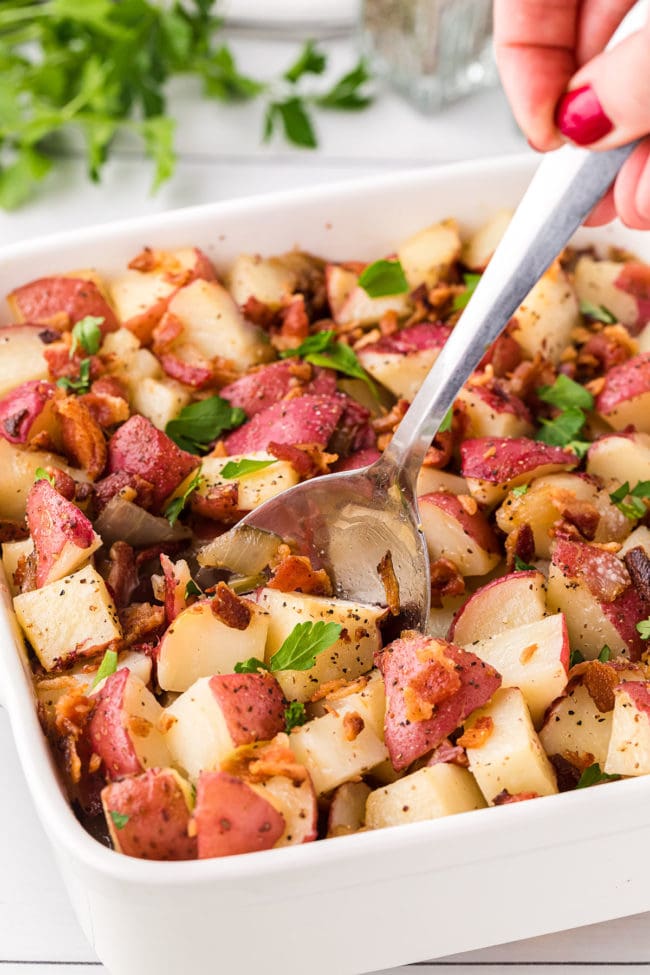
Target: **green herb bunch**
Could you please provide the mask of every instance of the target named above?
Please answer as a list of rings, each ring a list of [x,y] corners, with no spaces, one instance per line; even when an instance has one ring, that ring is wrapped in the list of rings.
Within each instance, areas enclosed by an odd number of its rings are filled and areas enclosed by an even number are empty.
[[[15,208],[30,198],[62,152],[61,134],[74,127],[84,138],[90,179],[97,181],[118,131],[134,131],[143,141],[147,155],[155,164],[154,189],[173,175],[175,156],[173,143],[174,121],[167,113],[167,82],[177,75],[193,75],[201,81],[205,96],[229,103],[261,97],[266,98],[265,139],[279,129],[291,143],[312,148],[317,140],[310,112],[312,108],[359,110],[372,100],[367,92],[368,72],[363,60],[331,87],[317,93],[305,94],[300,84],[305,75],[321,75],[326,69],[326,57],[310,41],[282,77],[268,83],[243,75],[219,34],[220,22],[213,14],[216,0],[177,0],[169,6],[150,0],[4,0],[0,5],[0,208]]]

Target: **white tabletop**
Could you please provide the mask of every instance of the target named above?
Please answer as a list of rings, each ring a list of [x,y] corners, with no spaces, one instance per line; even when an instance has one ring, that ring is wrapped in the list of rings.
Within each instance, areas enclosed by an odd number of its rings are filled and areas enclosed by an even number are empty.
[[[291,149],[279,142],[265,148],[259,145],[262,117],[260,106],[225,107],[216,103],[199,105],[193,85],[185,84],[175,89],[173,107],[180,120],[177,140],[180,158],[176,179],[153,198],[149,195],[150,167],[143,163],[137,146],[125,144],[107,168],[103,184],[94,188],[84,179],[82,161],[73,155],[64,162],[39,199],[13,215],[0,214],[0,245],[65,228],[203,202],[354,177],[387,170],[521,151],[527,147],[515,128],[500,91],[485,92],[430,119],[419,115],[391,94],[383,94],[374,107],[361,115],[322,114],[318,117],[319,149],[314,152]],[[0,975],[62,975],[80,967],[101,968],[78,926],[55,867],[49,845],[34,812],[14,748],[6,714],[0,714]],[[650,916],[644,915],[410,967],[412,973],[452,967],[468,974],[478,966],[493,969],[534,967],[540,974],[559,969],[578,975],[597,965],[638,969],[650,966],[650,937],[645,936]],[[296,44],[275,39],[272,45],[245,34],[232,39],[244,71],[272,73],[289,62]],[[350,66],[354,57],[350,42],[338,40],[326,45],[331,55],[332,75]],[[533,883],[526,895],[534,911],[535,892]]]

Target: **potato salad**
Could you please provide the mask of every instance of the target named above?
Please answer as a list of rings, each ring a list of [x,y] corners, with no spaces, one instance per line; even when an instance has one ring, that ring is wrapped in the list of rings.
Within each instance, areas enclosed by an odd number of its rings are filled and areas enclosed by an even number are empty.
[[[332,262],[298,250],[270,257],[247,252],[223,268],[194,246],[127,254],[122,272],[111,276],[83,268],[19,283],[7,298],[13,321],[0,329],[0,533],[3,566],[31,669],[37,710],[78,819],[97,839],[134,858],[182,860],[249,853],[488,808],[650,773],[650,268],[624,253],[568,249],[549,268],[469,379],[428,450],[418,481],[419,508],[430,559],[432,608],[427,632],[395,629],[399,598],[388,562],[377,567],[386,591],[384,606],[339,599],[325,570],[278,537],[251,529],[234,545],[229,531],[246,513],[302,480],[362,467],[380,457],[469,300],[510,217],[503,211],[464,241],[453,218],[427,227],[372,262]]]

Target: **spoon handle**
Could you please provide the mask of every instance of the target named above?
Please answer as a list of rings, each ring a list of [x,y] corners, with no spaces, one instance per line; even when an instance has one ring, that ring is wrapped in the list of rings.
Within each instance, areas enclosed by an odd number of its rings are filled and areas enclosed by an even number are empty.
[[[402,469],[410,481],[414,480],[434,436],[464,383],[477,366],[491,343],[497,338],[526,296],[610,186],[623,163],[636,146],[632,144],[597,153],[567,145],[544,158],[462,316],[426,378],[385,452],[384,459]]]

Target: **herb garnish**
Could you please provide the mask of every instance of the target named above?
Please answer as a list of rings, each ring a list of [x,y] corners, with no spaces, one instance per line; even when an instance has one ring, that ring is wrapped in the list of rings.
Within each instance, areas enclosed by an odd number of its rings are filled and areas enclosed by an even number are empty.
[[[615,781],[621,778],[619,775],[611,775],[603,772],[597,762],[586,768],[582,773],[576,786],[576,789],[588,787],[610,781]]]
[[[584,315],[606,324],[615,324],[618,320],[615,315],[605,307],[601,305],[596,305],[586,299],[580,302],[580,312]]]
[[[203,595],[203,592],[193,579],[190,579],[186,585],[184,596],[185,600],[193,596],[199,596]]]
[[[35,469],[34,475],[34,481],[45,480],[49,482],[53,487],[55,484],[55,478],[44,469],[44,468],[40,466]]]
[[[286,358],[297,355],[313,365],[334,370],[350,377],[359,379],[366,383],[375,396],[379,395],[376,387],[361,365],[354,351],[348,346],[336,340],[336,333],[332,330],[326,330],[310,336],[295,349],[280,352],[280,358]]]
[[[611,658],[612,652],[608,645],[605,644],[602,648],[597,658],[599,662],[604,663],[608,662]]]
[[[567,410],[571,408],[579,408],[583,410],[589,410],[593,408],[594,400],[592,395],[587,389],[564,374],[559,374],[552,386],[544,386],[537,389],[537,394],[540,399],[562,410]]]
[[[182,449],[196,455],[207,452],[214,441],[225,431],[234,429],[246,421],[246,414],[240,407],[232,407],[229,402],[216,395],[188,405],[181,410],[177,417],[167,423],[165,433]]]
[[[201,470],[200,466],[194,474],[183,494],[175,498],[169,503],[164,512],[164,517],[166,517],[172,527],[175,524],[179,516],[184,509],[191,494],[200,487],[204,479]]]
[[[561,373],[552,386],[541,387],[536,391],[540,399],[562,410],[553,420],[541,420],[542,428],[537,434],[537,439],[550,445],[572,449],[581,458],[591,445],[587,441],[577,440],[586,420],[585,410],[593,409],[594,402],[593,396],[582,386]]]
[[[643,517],[647,514],[648,510],[642,499],[650,498],[650,481],[640,481],[631,490],[629,482],[626,481],[615,491],[609,494],[610,499],[619,510],[628,518],[632,520],[639,519]]]
[[[118,658],[117,650],[107,650],[105,653],[92,684],[93,689],[104,679],[116,672],[117,668]]]
[[[519,572],[536,571],[535,566],[527,563],[523,560],[517,555],[515,555],[514,560],[514,571]]]
[[[382,259],[368,265],[359,276],[358,284],[372,299],[402,294],[409,291],[409,286],[403,269],[399,260],[386,260]]]
[[[650,639],[650,616],[646,619],[641,621],[636,624],[636,631],[640,634],[641,638],[645,640]]]
[[[239,461],[230,461],[224,466],[220,472],[220,476],[226,479],[231,479],[240,478],[264,469],[278,462],[272,459],[264,460],[256,460],[248,458],[244,458]]]
[[[320,620],[315,622],[308,621],[296,625],[271,658],[268,666],[257,658],[250,658],[235,665],[235,673],[251,673],[263,669],[272,671],[293,670],[303,671],[311,669],[315,664],[317,655],[332,646],[338,639],[342,630],[341,624]]]
[[[293,728],[304,724],[308,720],[304,705],[302,702],[294,700],[289,703],[284,712],[285,722],[285,730],[288,735]]]
[[[99,350],[102,340],[102,335],[100,326],[104,323],[104,318],[90,315],[78,321],[74,326],[71,333],[72,339],[70,350],[70,355],[71,359],[75,354],[80,346],[86,354],[91,355],[96,354]]]
[[[467,305],[472,297],[481,278],[481,274],[475,273],[467,273],[463,275],[463,281],[467,290],[455,296],[452,305],[452,311],[458,311],[463,310]]]
[[[437,432],[440,433],[449,431],[451,429],[453,421],[453,406],[449,408],[449,409],[445,415],[439,427]]]
[[[570,669],[578,664],[583,663],[586,659],[582,653],[579,649],[571,650],[569,661],[569,669]]]
[[[75,380],[67,377],[62,377],[58,379],[56,384],[67,391],[79,394],[83,394],[89,391],[91,382],[90,371],[91,361],[88,357],[80,361],[79,374],[79,378]]]
[[[523,484],[513,488],[510,493],[514,497],[518,498],[524,496],[528,492],[529,488],[529,484]]]
[[[112,809],[110,812],[111,819],[117,830],[122,830],[126,826],[129,821],[129,816],[118,812]]]

